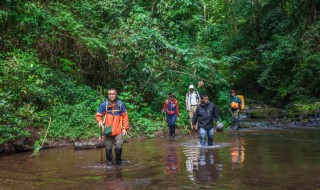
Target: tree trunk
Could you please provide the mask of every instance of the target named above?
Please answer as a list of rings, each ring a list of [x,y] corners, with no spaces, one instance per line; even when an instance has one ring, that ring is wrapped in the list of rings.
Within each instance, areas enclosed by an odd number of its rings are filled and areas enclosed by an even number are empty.
[[[309,17],[309,24],[312,25],[316,22],[317,16],[317,5],[316,7],[317,3],[316,0],[310,0],[306,3],[308,3],[307,8],[307,13]]]

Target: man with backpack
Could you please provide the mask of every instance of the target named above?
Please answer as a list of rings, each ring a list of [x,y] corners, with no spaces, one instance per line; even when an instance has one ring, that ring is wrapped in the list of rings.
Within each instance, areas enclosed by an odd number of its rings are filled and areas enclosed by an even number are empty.
[[[169,129],[170,136],[171,138],[175,138],[175,124],[177,117],[181,116],[180,115],[178,102],[175,97],[175,94],[173,93],[169,93],[169,95],[168,100],[166,100],[163,107],[162,114],[165,112],[166,112],[167,121]]]
[[[200,96],[198,92],[194,90],[194,85],[190,85],[189,87],[189,91],[186,95],[186,110],[188,111],[190,120],[191,129],[193,132],[197,132],[198,131],[198,127],[196,124],[193,128],[192,121],[193,117],[197,107],[200,103]]]
[[[234,125],[234,130],[238,130],[240,121],[239,116],[239,111],[240,111],[242,106],[242,102],[240,98],[236,95],[236,90],[232,89],[230,92],[230,105],[232,117]]]
[[[125,104],[121,101],[117,99],[117,92],[115,88],[111,88],[107,90],[108,96],[107,100],[101,104],[95,116],[96,120],[101,128],[101,130],[105,138],[106,156],[108,166],[114,164],[114,160],[112,152],[112,146],[115,145],[115,154],[116,156],[115,163],[121,166],[122,160],[121,156],[122,154],[123,136],[125,136],[129,127],[129,121],[127,112]]]
[[[218,125],[220,120],[218,111],[213,103],[210,102],[209,99],[208,95],[202,95],[201,98],[201,103],[197,108],[194,114],[192,121],[193,126],[195,127],[195,126],[198,121],[200,140],[200,144],[203,146],[207,146],[205,145],[212,146],[213,144],[214,125],[213,127],[214,121],[216,121]],[[208,139],[208,143],[206,143],[206,136]]]

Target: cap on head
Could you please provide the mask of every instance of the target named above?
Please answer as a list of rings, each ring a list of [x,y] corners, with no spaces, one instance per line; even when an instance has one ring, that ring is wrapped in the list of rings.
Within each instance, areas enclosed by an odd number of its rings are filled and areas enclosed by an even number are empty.
[[[229,92],[233,93],[236,93],[236,90],[233,89]]]
[[[170,94],[169,92],[169,97],[175,97],[175,95],[172,91]]]
[[[194,89],[194,85],[189,85],[189,89]]]

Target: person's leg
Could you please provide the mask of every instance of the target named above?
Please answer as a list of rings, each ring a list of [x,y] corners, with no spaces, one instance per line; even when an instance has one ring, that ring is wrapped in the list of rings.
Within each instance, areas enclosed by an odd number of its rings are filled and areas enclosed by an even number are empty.
[[[232,110],[232,116],[234,124],[234,130],[238,130],[239,126],[239,112],[236,110]]]
[[[199,136],[200,140],[200,144],[203,146],[206,146],[206,137],[207,131],[205,129],[201,128],[199,130],[200,138]]]
[[[177,115],[173,115],[172,118],[172,123],[171,132],[173,139],[175,136],[175,124],[177,117]]]
[[[215,128],[210,128],[212,129],[207,130],[208,144],[208,146],[212,146],[213,144],[214,129]]]
[[[173,133],[172,129],[173,123],[173,116],[171,115],[167,115],[167,119],[169,130],[170,137],[171,137]]]
[[[233,129],[236,130],[237,128],[236,120],[235,115],[235,110],[231,110],[232,118],[233,125]]]
[[[190,122],[190,127],[192,133],[193,131],[193,127],[192,123],[193,115],[193,110],[191,106],[189,111],[188,111]]]
[[[194,130],[196,133],[199,131],[198,124],[198,122],[197,122],[195,127]],[[197,106],[192,106],[191,110],[192,108],[192,110],[193,116],[196,110]]]
[[[114,145],[115,143],[115,148],[116,160],[116,164],[121,164],[122,162],[122,157],[121,159],[122,153],[123,137],[121,133],[119,134],[115,137]]]
[[[108,165],[112,165],[113,163],[112,145],[114,140],[114,137],[106,136],[105,137],[105,141],[106,153],[106,157],[107,163]]]
[[[238,130],[240,126],[240,118],[239,111],[236,111],[235,115],[236,125],[236,129]]]

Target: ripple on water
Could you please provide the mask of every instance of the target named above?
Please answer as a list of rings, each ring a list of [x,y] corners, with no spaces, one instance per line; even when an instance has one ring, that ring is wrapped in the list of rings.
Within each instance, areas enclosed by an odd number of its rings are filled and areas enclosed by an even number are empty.
[[[184,147],[187,148],[198,148],[211,149],[215,149],[227,147],[231,144],[225,142],[219,143],[214,143],[213,146],[204,146],[200,145],[199,141],[189,140],[191,141],[188,141],[184,143],[180,144]]]
[[[100,163],[95,165],[83,166],[82,167],[82,168],[87,169],[109,169],[123,167],[127,165],[127,164],[131,162],[129,161],[124,161],[123,160],[122,165],[108,165],[104,162],[105,163]]]

